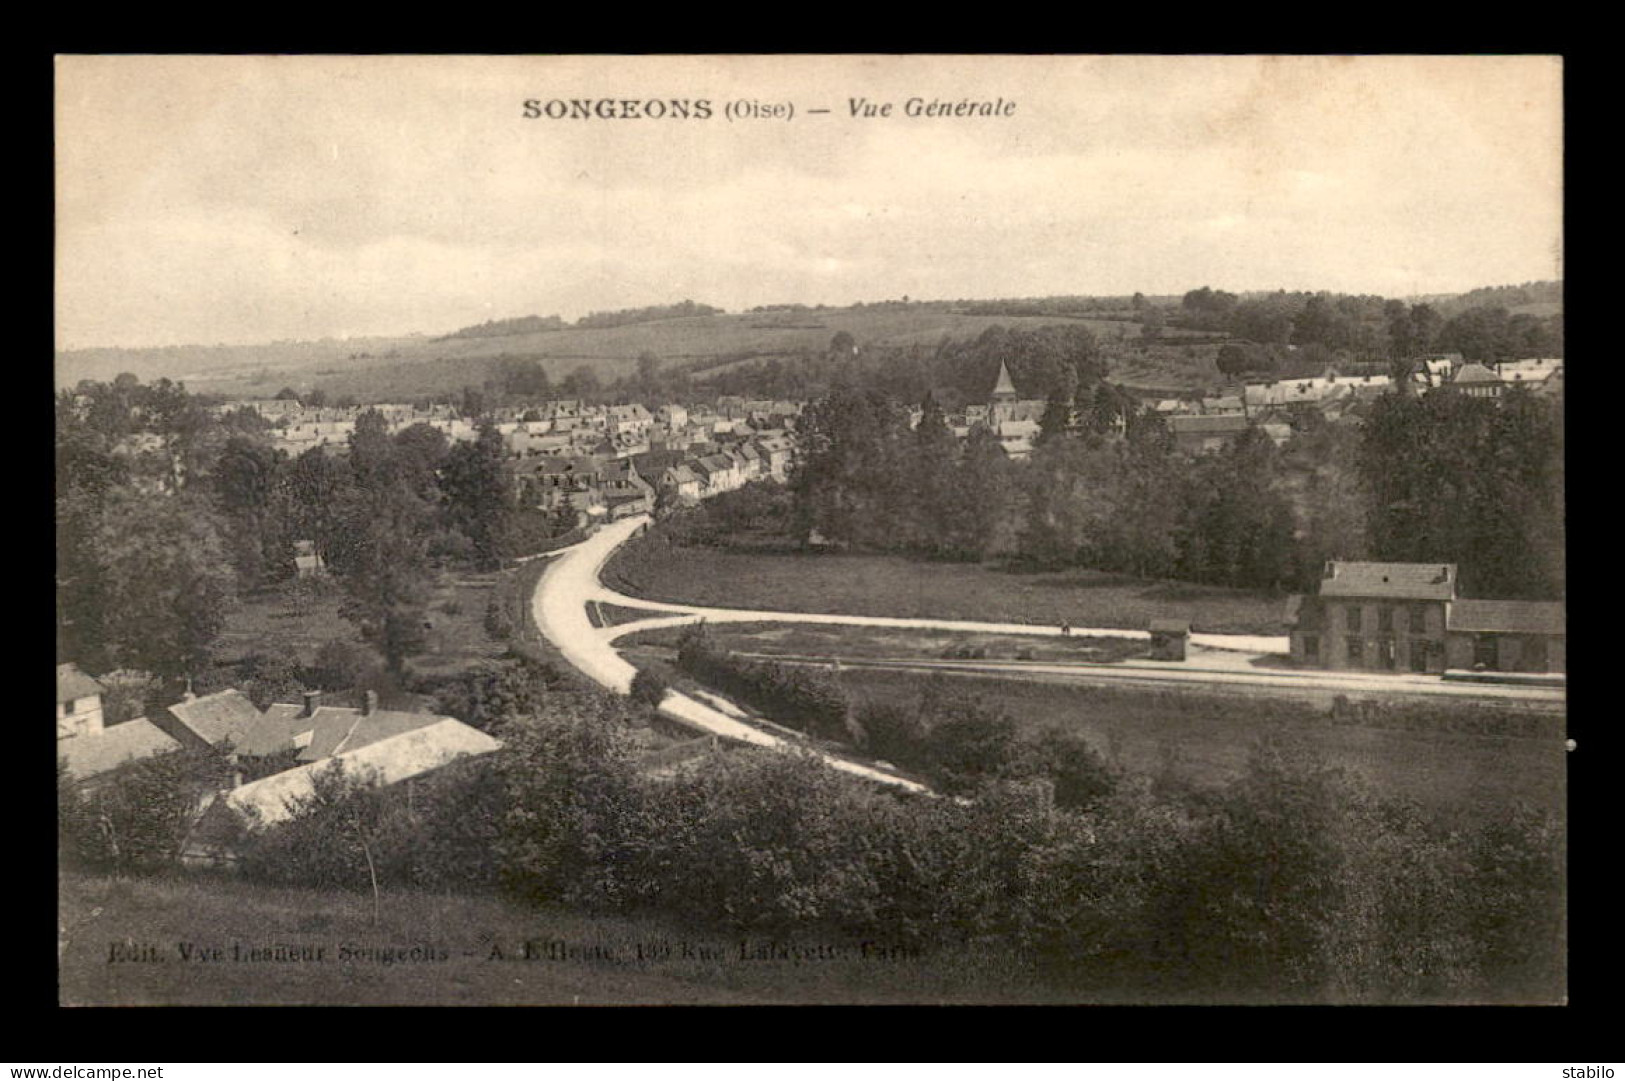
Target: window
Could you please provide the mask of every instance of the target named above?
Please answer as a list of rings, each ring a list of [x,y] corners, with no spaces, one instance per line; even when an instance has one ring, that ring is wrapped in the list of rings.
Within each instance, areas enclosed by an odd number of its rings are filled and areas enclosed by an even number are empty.
[[[1378,607],[1378,630],[1382,633],[1391,633],[1393,629],[1393,611],[1391,606],[1384,605]]]
[[[1361,619],[1362,611],[1359,605],[1349,605],[1346,610],[1346,624],[1347,630],[1354,632],[1359,632],[1362,628]]]
[[[1409,619],[1409,629],[1412,634],[1423,634],[1426,630],[1426,607],[1422,605],[1416,605],[1410,608]]]
[[[1427,659],[1430,643],[1423,641],[1411,641],[1409,648],[1410,669],[1414,672],[1425,672],[1427,668]]]
[[[1318,661],[1319,657],[1319,637],[1314,635],[1307,635],[1302,638],[1303,644],[1303,651],[1305,659]]]
[[[1347,638],[1347,657],[1349,661],[1357,663],[1363,663],[1364,657],[1364,651],[1363,640],[1357,637]]]

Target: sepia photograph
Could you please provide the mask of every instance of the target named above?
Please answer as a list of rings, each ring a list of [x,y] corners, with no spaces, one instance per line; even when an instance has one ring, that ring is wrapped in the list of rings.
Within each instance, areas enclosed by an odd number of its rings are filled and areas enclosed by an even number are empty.
[[[1565,1005],[1569,1002],[1563,261],[1563,58],[1541,55],[180,55],[57,55],[54,65],[54,353],[58,1005],[290,1005]]]

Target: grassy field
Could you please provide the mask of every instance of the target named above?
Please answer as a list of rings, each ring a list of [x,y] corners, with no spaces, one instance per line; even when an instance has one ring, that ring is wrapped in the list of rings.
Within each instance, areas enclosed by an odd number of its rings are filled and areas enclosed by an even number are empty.
[[[1155,775],[1165,770],[1196,783],[1216,784],[1240,775],[1255,741],[1268,732],[1283,732],[1305,741],[1331,765],[1367,779],[1380,794],[1415,800],[1448,816],[1522,800],[1543,808],[1562,811],[1565,799],[1565,751],[1561,737],[1485,736],[1450,730],[1450,719],[1473,707],[1438,710],[1427,722],[1398,728],[1356,718],[1336,720],[1324,709],[1280,699],[1236,698],[1130,688],[1079,686],[1044,680],[1016,680],[954,674],[935,676],[849,668],[841,673],[842,683],[857,701],[916,704],[929,678],[949,679],[951,686],[997,704],[1027,729],[1057,726],[1084,734],[1109,761],[1130,773]]]
[[[503,899],[389,891],[381,895],[376,923],[371,894],[264,887],[212,876],[120,880],[65,871],[59,877],[59,992],[62,1005],[457,1005],[1025,1003],[1112,1001],[1109,992],[1057,987],[1003,952],[980,948],[912,955],[891,943],[857,941],[835,935],[784,939],[681,927],[659,920],[588,916],[527,908]],[[192,959],[181,958],[181,943],[192,946]]]
[[[622,548],[607,565],[603,580],[615,589],[651,600],[735,608],[1059,625],[1064,619],[1076,627],[1144,629],[1152,618],[1189,619],[1199,633],[1283,634],[1284,598],[1266,593],[1178,583],[1147,581],[1079,569],[1048,573],[1016,574],[981,565],[920,562],[899,557],[843,554],[754,554],[706,548],[660,548],[656,558],[639,558],[639,540]]]

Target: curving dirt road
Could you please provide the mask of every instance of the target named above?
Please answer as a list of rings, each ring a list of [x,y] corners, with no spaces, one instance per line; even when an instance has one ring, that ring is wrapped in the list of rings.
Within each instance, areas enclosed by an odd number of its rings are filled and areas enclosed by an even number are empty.
[[[539,579],[532,607],[540,631],[572,664],[603,687],[627,694],[636,671],[612,646],[610,630],[593,627],[587,615],[587,601],[597,600],[615,603],[642,603],[607,590],[599,582],[599,572],[610,554],[648,520],[641,517],[607,525],[587,541],[552,554],[552,562]],[[720,736],[760,746],[789,747],[789,742],[735,719],[719,709],[674,691],[661,703],[660,712]],[[931,791],[924,786],[870,766],[826,754],[821,756],[832,768],[918,793]]]
[[[633,632],[696,623],[785,622],[1059,637],[1058,627],[964,621],[732,609],[649,601],[621,594],[603,585],[599,574],[612,552],[650,521],[642,516],[608,524],[587,540],[551,555],[553,562],[540,578],[532,605],[539,628],[573,665],[606,688],[627,694],[636,669],[614,649],[614,641]],[[1446,683],[1436,677],[1401,673],[1330,672],[1253,668],[1247,655],[1287,653],[1286,637],[1192,634],[1193,655],[1185,662],[1122,662],[1092,666],[1056,666],[1057,673],[1088,673],[1089,678],[1161,682],[1175,685],[1222,684],[1396,693],[1486,699],[1511,699],[1540,704],[1562,704],[1562,689]],[[673,692],[660,710],[718,735],[763,746],[785,746],[783,740],[745,724],[721,710]],[[587,615],[588,603],[594,601],[670,614],[607,628],[594,628]],[[872,767],[826,755],[833,767],[912,790],[922,787]],[[912,663],[912,667],[941,667],[997,673],[1013,667],[996,661]],[[1147,631],[1075,627],[1075,636],[1147,639]],[[1023,662],[1022,671],[1035,667]]]

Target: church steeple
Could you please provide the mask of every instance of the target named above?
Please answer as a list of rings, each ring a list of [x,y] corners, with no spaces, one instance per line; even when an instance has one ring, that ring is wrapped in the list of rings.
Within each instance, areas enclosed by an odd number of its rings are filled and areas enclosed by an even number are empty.
[[[1008,370],[1006,363],[1001,359],[998,377],[992,396],[992,401],[1014,401],[1019,397]]]

